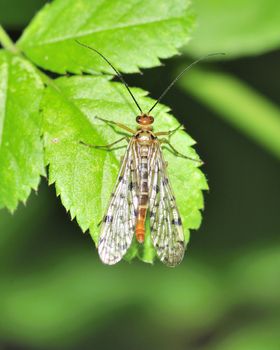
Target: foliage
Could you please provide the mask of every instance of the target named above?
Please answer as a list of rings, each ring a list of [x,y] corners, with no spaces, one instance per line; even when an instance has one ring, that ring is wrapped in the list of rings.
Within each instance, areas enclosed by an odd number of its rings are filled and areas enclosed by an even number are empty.
[[[83,77],[62,78],[55,81],[59,92],[51,87],[47,89],[42,104],[45,138],[46,160],[49,165],[49,183],[56,183],[57,194],[59,194],[66,209],[70,211],[72,218],[76,217],[79,224],[84,231],[89,228],[93,238],[97,242],[99,231],[98,224],[102,218],[107,207],[118,171],[120,159],[126,146],[125,141],[120,145],[120,149],[111,152],[93,149],[79,143],[80,140],[88,144],[105,145],[113,142],[123,136],[120,129],[114,129],[94,117],[107,118],[124,123],[134,129],[136,112],[124,97],[127,92],[121,83],[113,83],[102,77]],[[202,190],[207,188],[205,178],[197,167],[198,163],[174,156],[171,152],[166,150],[165,154],[168,162],[170,175],[185,228],[186,240],[189,239],[188,228],[198,228],[201,220],[199,209],[203,208]],[[167,107],[160,105],[155,111],[156,119],[155,130],[170,130],[179,125],[167,112]],[[179,131],[171,138],[178,149],[191,157],[197,157],[191,147],[194,142],[185,132]],[[154,100],[143,97],[147,94],[139,89],[133,89],[134,93],[144,110],[153,104]],[[145,246],[141,256],[146,261],[153,261],[153,256],[151,242]],[[131,250],[137,253],[133,246]]]
[[[104,214],[117,174],[121,153],[95,151],[80,144],[80,141],[97,144],[109,144],[119,135],[107,126],[96,122],[95,116],[117,120],[135,127],[135,117],[138,113],[131,108],[131,103],[127,101],[127,93],[122,85],[110,82],[107,77],[95,76],[65,77],[61,79],[52,80],[39,70],[35,64],[58,73],[69,71],[76,73],[86,72],[91,73],[112,72],[111,68],[92,51],[78,45],[75,38],[98,49],[114,63],[118,69],[124,72],[137,72],[141,68],[153,67],[160,64],[159,58],[166,58],[178,53],[177,49],[188,41],[193,22],[193,17],[188,0],[141,2],[133,0],[125,2],[111,0],[91,2],[85,0],[75,1],[56,0],[42,9],[28,27],[15,48],[2,28],[0,32],[0,39],[5,49],[2,55],[10,57],[11,62],[20,62],[27,72],[15,71],[16,77],[2,81],[3,100],[2,111],[4,143],[1,148],[3,160],[1,164],[3,183],[0,194],[0,201],[10,209],[15,209],[19,200],[25,201],[29,194],[31,188],[37,188],[39,181],[39,177],[43,172],[43,151],[46,163],[49,167],[49,183],[55,183],[57,194],[61,196],[62,202],[71,215],[72,219],[76,218],[83,231],[89,229],[96,243],[98,236],[98,224]],[[201,218],[199,210],[203,208],[202,190],[207,188],[206,181],[196,163],[177,158],[169,152],[166,157],[170,164],[170,176],[173,181],[185,227],[186,240],[190,239],[188,228],[199,228]],[[157,107],[157,120],[155,127],[162,130],[170,129],[177,124],[162,105]],[[195,142],[182,131],[172,138],[181,151],[196,157],[195,152],[191,147]],[[152,262],[155,254],[148,238],[142,251],[137,253],[136,242],[127,255],[129,260],[137,254],[143,261]],[[146,92],[135,89],[135,93],[144,106],[151,106],[153,101],[144,97]],[[23,124],[22,128],[17,128],[17,134],[12,134],[19,117]],[[21,172],[17,171],[14,159],[19,160]],[[10,156],[11,142],[15,143],[14,153]],[[33,81],[24,77],[27,73],[32,74]],[[40,137],[42,132],[44,139],[44,151]],[[43,83],[49,87],[43,93]],[[3,75],[8,73],[4,70],[6,66],[2,65]],[[138,45],[144,39],[145,45]],[[26,55],[30,61],[24,58],[22,54]],[[9,91],[7,100],[5,90]],[[41,100],[41,109],[39,114],[39,104]],[[180,187],[181,191],[176,191],[176,187]],[[41,130],[41,116],[43,121]],[[10,85],[9,90],[5,86]]]
[[[68,348],[79,341],[78,335],[83,336],[87,334],[96,335],[100,330],[107,331],[108,323],[119,320],[120,311],[132,305],[133,320],[134,324],[146,330],[153,325],[152,334],[157,329],[166,340],[163,330],[168,330],[167,336],[174,331],[177,337],[183,329],[190,339],[195,339],[197,333],[216,330],[222,339],[212,339],[213,348],[230,349],[230,345],[240,341],[244,345],[239,349],[246,349],[245,344],[255,344],[254,338],[262,343],[268,338],[272,344],[278,344],[279,336],[272,324],[267,325],[267,319],[276,317],[279,310],[279,298],[280,282],[278,277],[280,262],[279,245],[269,248],[252,246],[244,248],[234,258],[225,263],[223,253],[219,255],[219,266],[213,265],[213,259],[199,262],[199,256],[188,256],[186,264],[174,270],[168,270],[163,266],[158,264],[151,269],[139,264],[125,265],[121,263],[113,270],[96,262],[90,249],[77,245],[78,238],[75,242],[56,242],[55,248],[38,254],[36,265],[27,263],[20,269],[14,260],[23,250],[30,255],[30,244],[18,246],[1,257],[1,280],[0,301],[2,320],[0,330],[9,338],[36,348]],[[28,222],[26,216],[30,218],[34,225],[33,230],[37,236],[42,222],[47,223],[49,218],[53,213],[51,206],[47,207],[47,213],[41,218],[46,209],[45,203],[47,198],[43,195],[40,199],[31,198],[36,210],[31,206],[16,213],[16,217],[21,223]],[[237,305],[255,307],[254,320],[246,319],[244,324],[237,325],[230,317],[236,310]],[[6,217],[9,229],[5,247],[10,247],[18,230],[10,225],[14,220]],[[259,319],[255,313],[266,309],[265,314]],[[57,226],[55,234],[59,233],[61,228]],[[6,218],[2,215],[0,223]],[[232,335],[228,336],[232,326]],[[204,346],[205,350],[212,347]],[[128,323],[132,321],[131,314]]]
[[[177,48],[188,41],[193,22],[193,15],[189,9],[190,5],[190,0],[156,0],[152,1],[148,0],[131,0],[124,2],[120,0],[97,0],[93,2],[88,0],[57,0],[50,5],[48,3],[44,8],[35,18],[27,29],[18,43],[18,45],[30,59],[44,68],[59,73],[71,72],[78,73],[85,71],[91,73],[103,71],[108,71],[108,65],[97,56],[88,50],[82,50],[76,43],[74,39],[78,39],[84,43],[96,48],[112,61],[117,68],[125,73],[138,72],[139,68],[146,68],[156,66],[160,64],[159,58],[167,58],[178,53]]]
[[[228,74],[212,70],[207,70],[193,69],[187,77],[182,79],[180,83],[183,89],[188,91],[192,94],[204,104],[208,106],[224,119],[247,134],[260,144],[280,158],[280,111],[279,107],[238,79]]]
[[[212,52],[225,52],[226,56],[221,57],[224,59],[231,59],[235,57],[245,56],[259,54],[278,48],[280,44],[280,3],[276,0],[240,0],[236,1],[228,0],[218,0],[214,1],[208,0],[193,0],[195,10],[198,14],[198,19],[197,28],[194,34],[193,39],[185,50],[188,53],[195,56],[205,55]]]
[[[231,60],[237,57],[252,55],[263,54],[280,47],[280,3],[276,0],[264,1],[266,0],[224,1],[194,0],[194,7],[198,14],[198,21],[193,35],[193,39],[185,49],[185,53],[195,57],[199,57],[215,52],[222,52],[226,55],[218,55],[212,58],[216,61],[221,60]],[[236,78],[211,67],[203,71],[196,68],[191,71],[181,84],[183,91],[194,96],[199,102],[213,110],[215,114],[251,138],[261,146],[279,158],[280,152],[279,134],[280,124],[280,108],[274,103],[262,95],[251,86]]]
[[[0,49],[0,155],[0,207],[6,206],[11,210],[15,209],[19,200],[24,201],[29,196],[31,188],[36,189],[38,185],[40,175],[44,174],[43,157],[43,147],[40,139],[41,135],[41,118],[39,112],[39,105],[43,90],[43,84],[31,64],[20,57],[13,55],[6,51]]]
[[[181,83],[181,94],[175,89],[169,96],[172,106],[183,111],[187,108],[192,133],[200,140],[199,145],[211,186],[205,219],[200,235],[193,235],[191,247],[184,262],[175,270],[168,270],[159,264],[152,267],[142,264],[118,264],[113,270],[101,265],[91,245],[89,235],[79,236],[79,226],[69,222],[65,213],[59,207],[53,191],[41,183],[39,195],[32,194],[27,207],[22,206],[11,216],[4,210],[0,210],[0,269],[1,273],[0,304],[1,315],[0,328],[0,343],[3,348],[15,347],[33,349],[68,349],[84,347],[130,349],[132,340],[134,348],[224,350],[279,350],[280,281],[278,276],[280,267],[279,230],[279,165],[276,159],[268,155],[261,146],[278,156],[277,129],[279,90],[278,85],[277,52],[261,57],[244,58],[249,54],[254,56],[279,48],[277,23],[273,19],[280,15],[275,0],[242,2],[195,0],[198,21],[197,30],[185,51],[193,56],[225,50],[227,62],[223,62],[223,72],[219,71],[220,63],[191,71]],[[64,125],[71,144],[76,146],[77,120],[83,118],[81,129],[93,144],[92,135],[97,132],[99,138],[117,139],[117,133],[94,119],[93,90],[89,97],[89,103],[77,101],[77,114],[72,111],[79,80],[85,77],[72,77],[68,82],[78,81],[72,94],[66,78],[50,82],[43,103],[49,95],[61,102],[72,118],[69,125]],[[13,29],[32,15],[25,15],[32,0],[1,0],[0,5],[0,23],[11,23],[13,14]],[[182,62],[186,65],[190,57],[184,56],[163,68],[145,73],[145,80],[153,86],[157,84],[157,72],[163,72],[169,77],[174,76]],[[54,149],[60,147],[54,127],[46,125],[50,133],[45,135],[45,143],[56,165],[63,155],[56,160]],[[43,112],[55,126],[61,126],[63,120],[68,122],[67,115],[59,115],[59,110],[53,110],[58,121],[49,115],[52,106],[46,105]],[[116,167],[122,150],[108,155]],[[111,93],[119,88],[119,84],[108,82]],[[127,104],[127,109],[133,126],[134,115]],[[101,77],[87,77],[90,82],[100,81]],[[182,150],[188,150],[184,133]],[[190,94],[197,99],[198,104],[187,98]],[[59,129],[60,140],[68,136]],[[249,137],[253,138],[261,147],[250,143]],[[106,117],[111,119],[119,116],[106,113]],[[11,20],[1,21],[9,12]],[[64,171],[60,168],[53,174],[57,176]],[[81,152],[88,157],[86,148],[81,148]],[[4,40],[12,52],[15,48]],[[229,61],[235,56],[243,60]],[[244,72],[244,67],[250,67],[250,71]],[[208,114],[207,106],[214,112]],[[269,40],[275,34],[278,39]],[[173,118],[169,117],[168,122],[173,123]],[[223,119],[215,120],[216,115]]]
[[[4,26],[14,30],[18,30],[26,25],[36,10],[42,6],[47,0],[29,0],[25,1],[19,0],[0,0],[0,23]]]

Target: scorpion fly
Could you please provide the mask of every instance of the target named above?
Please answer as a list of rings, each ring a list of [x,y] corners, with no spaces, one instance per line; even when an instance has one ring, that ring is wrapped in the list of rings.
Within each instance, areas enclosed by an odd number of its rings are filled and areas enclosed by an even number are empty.
[[[101,224],[101,231],[98,243],[98,253],[103,263],[113,265],[120,261],[126,253],[132,242],[134,233],[139,244],[145,241],[145,226],[147,215],[149,216],[151,239],[157,255],[164,264],[173,267],[179,264],[183,260],[186,245],[183,231],[182,222],[166,170],[167,164],[164,160],[161,147],[162,143],[167,143],[175,155],[196,161],[200,161],[182,155],[170,144],[168,139],[160,137],[173,135],[182,125],[173,130],[160,132],[154,132],[152,126],[154,119],[150,113],[180,77],[195,64],[205,58],[201,58],[191,64],[180,73],[164,91],[148,112],[144,113],[121,74],[109,61],[106,57],[94,48],[77,41],[77,43],[97,53],[114,71],[126,88],[140,112],[136,119],[138,126],[136,131],[120,123],[113,121],[98,118],[107,123],[119,127],[132,134],[122,161],[115,187],[108,207]],[[89,145],[82,142],[86,146],[109,149],[114,145],[127,137],[123,137],[110,145],[104,146]]]

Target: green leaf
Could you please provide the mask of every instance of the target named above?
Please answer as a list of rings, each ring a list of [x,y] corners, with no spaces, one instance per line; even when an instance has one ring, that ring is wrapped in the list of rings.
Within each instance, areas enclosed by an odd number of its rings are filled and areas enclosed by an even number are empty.
[[[109,82],[106,77],[83,77],[60,78],[56,81],[57,89],[50,87],[46,90],[42,103],[44,122],[44,137],[46,152],[46,161],[49,165],[49,183],[55,183],[57,194],[61,196],[62,203],[70,213],[72,218],[76,218],[83,231],[89,228],[94,241],[98,241],[99,231],[98,225],[104,214],[116,180],[121,158],[127,145],[124,140],[123,148],[113,151],[107,151],[89,148],[78,142],[82,141],[89,144],[104,145],[111,143],[124,135],[118,128],[113,128],[94,117],[96,116],[121,122],[134,129],[136,112],[134,106],[128,100],[127,92],[122,84]],[[200,211],[203,207],[202,190],[208,187],[204,176],[198,168],[198,163],[174,156],[170,151],[164,150],[165,157],[168,162],[170,179],[175,193],[185,229],[186,240],[189,241],[189,228],[198,228],[201,221]],[[175,119],[167,113],[167,108],[161,105],[155,111],[156,120],[155,125],[155,130],[170,130],[178,125]],[[182,130],[176,133],[171,139],[178,150],[192,157],[198,157],[191,147],[195,142]],[[130,261],[136,254],[145,261],[152,261],[154,255],[152,245],[148,239],[144,247],[137,252],[136,242],[132,246],[127,257]],[[139,89],[132,89],[144,110],[152,105],[153,100],[145,97],[146,93]]]
[[[195,68],[184,78],[179,83],[184,90],[194,95],[197,99],[210,108],[222,118],[243,132],[278,157],[280,157],[280,109],[270,101],[259,93],[236,78],[228,74],[206,70],[202,70]]]
[[[252,55],[260,54],[278,48],[280,44],[280,2],[277,0],[240,0],[236,1],[228,0],[194,0],[194,8],[198,16],[198,25],[193,35],[193,39],[185,51],[195,56],[200,56],[215,52],[225,52],[227,56],[220,56],[219,59],[228,59],[239,56]]]
[[[125,1],[119,0],[57,0],[50,4],[46,5],[25,31],[18,45],[31,60],[42,67],[60,73],[71,72],[75,73],[108,71],[108,65],[101,60],[99,56],[78,45],[75,41],[75,38],[99,50],[120,70],[124,72],[138,72],[140,68],[146,68],[156,66],[160,64],[159,58],[168,58],[178,53],[177,49],[188,42],[190,32],[194,19],[190,8],[190,0],[141,0],[129,0]]]
[[[25,60],[19,57],[12,55],[4,50],[0,50],[0,185],[0,207],[6,206],[11,210],[15,209],[19,201],[26,201],[30,193],[31,189],[37,189],[40,179],[40,175],[44,174],[42,142],[40,136],[40,132],[41,120],[39,114],[39,105],[43,89],[43,85],[40,78],[32,66]]]

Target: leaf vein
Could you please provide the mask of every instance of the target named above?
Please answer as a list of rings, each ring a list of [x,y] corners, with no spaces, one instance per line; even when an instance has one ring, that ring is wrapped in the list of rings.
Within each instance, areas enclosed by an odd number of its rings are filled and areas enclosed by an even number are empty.
[[[179,17],[175,16],[177,17],[171,17],[158,20],[154,20],[143,22],[136,23],[132,23],[127,25],[117,25],[113,27],[109,28],[103,28],[94,30],[94,29],[89,30],[82,33],[78,33],[75,35],[67,35],[50,39],[45,40],[37,43],[37,45],[28,45],[28,44],[25,46],[31,47],[48,45],[49,44],[55,44],[62,41],[78,39],[92,34],[107,32],[113,31],[121,29],[125,29],[133,27],[139,27],[147,25],[160,23],[164,22],[168,22],[176,20],[181,20],[182,18],[183,17]]]

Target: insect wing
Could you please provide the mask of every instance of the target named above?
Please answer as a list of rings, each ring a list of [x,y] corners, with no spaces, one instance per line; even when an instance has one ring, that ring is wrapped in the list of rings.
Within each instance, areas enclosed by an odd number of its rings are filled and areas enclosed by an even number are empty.
[[[137,207],[138,203],[135,165],[134,152],[135,143],[132,138],[128,146],[119,172],[117,181],[106,215],[104,216],[101,228],[101,232],[98,244],[98,253],[103,263],[112,265],[120,261],[127,251],[131,244],[134,235]]]
[[[161,148],[159,143],[156,144],[154,155],[151,159],[149,181],[150,195],[150,217],[151,235],[152,241],[159,259],[165,264],[172,267],[178,265],[183,259],[185,251],[185,242],[182,224],[178,209],[175,200],[169,181],[166,170],[166,164],[163,158]]]

